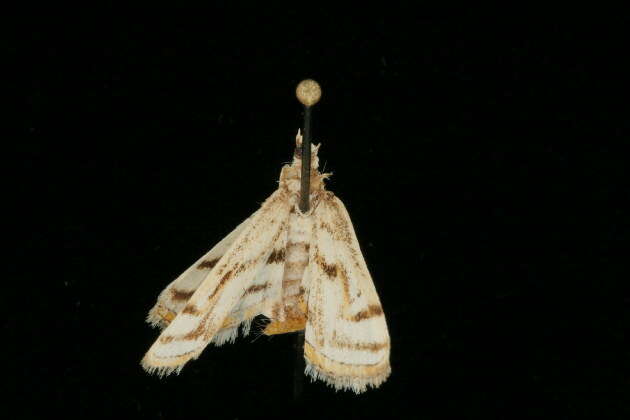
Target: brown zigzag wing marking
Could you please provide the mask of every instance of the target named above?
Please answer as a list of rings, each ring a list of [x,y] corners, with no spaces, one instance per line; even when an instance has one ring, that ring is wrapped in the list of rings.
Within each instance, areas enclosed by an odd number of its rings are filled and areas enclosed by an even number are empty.
[[[274,249],[269,256],[267,260],[267,264],[281,263],[284,262],[285,258],[285,249],[277,249],[279,250]]]
[[[374,305],[369,305],[367,309],[361,311],[352,317],[352,321],[357,322],[377,316],[384,314],[382,308],[380,305],[376,305],[372,304]]]
[[[197,265],[197,269],[210,269],[214,267],[216,265],[220,258],[216,258],[209,260],[205,260],[200,263]]]
[[[194,292],[195,291],[183,291],[173,288],[170,290],[171,294],[171,299],[175,300],[176,301],[186,301],[191,297]]]

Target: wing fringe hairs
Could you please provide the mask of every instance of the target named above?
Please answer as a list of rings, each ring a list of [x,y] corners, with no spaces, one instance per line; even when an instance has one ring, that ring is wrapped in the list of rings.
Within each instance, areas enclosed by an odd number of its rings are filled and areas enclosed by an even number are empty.
[[[348,389],[360,394],[370,387],[377,387],[386,380],[391,371],[389,363],[390,341],[384,314],[376,291],[363,257],[349,216],[342,202],[331,192],[325,190],[324,181],[329,175],[318,172],[318,146],[312,146],[310,210],[303,214],[298,207],[300,183],[302,137],[298,131],[293,162],[282,168],[278,188],[257,211],[166,287],[149,313],[146,322],[164,329],[143,358],[142,365],[147,371],[161,376],[180,371],[189,360],[197,358],[209,343],[219,345],[235,341],[240,327],[243,335],[248,335],[253,317],[263,315],[271,320],[262,333],[269,335],[305,330],[304,356],[306,363],[305,373],[314,380],[321,380],[336,389]]]

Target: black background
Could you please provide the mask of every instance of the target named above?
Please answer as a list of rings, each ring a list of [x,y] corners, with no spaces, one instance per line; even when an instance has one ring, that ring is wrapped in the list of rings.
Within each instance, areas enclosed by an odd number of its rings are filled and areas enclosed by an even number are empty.
[[[132,20],[122,11],[104,7],[58,18],[41,10],[38,21],[27,19],[15,38],[3,40],[15,76],[7,89],[17,97],[8,126],[18,126],[10,138],[7,182],[8,310],[3,322],[6,399],[25,415],[37,412],[158,418],[236,418],[263,416],[470,418],[573,417],[627,417],[630,413],[630,370],[627,328],[630,315],[625,244],[628,238],[626,154],[621,146],[626,141],[624,21],[609,16],[537,13],[534,19],[514,10],[490,10],[445,17],[412,13],[411,8],[378,8],[365,18],[356,11],[305,4],[299,11],[277,6],[237,9],[144,11]],[[321,82],[324,97],[314,110],[313,132],[325,170],[335,173],[327,185],[348,207],[387,317],[392,343],[392,377],[380,388],[358,396],[307,382],[301,402],[292,402],[293,336],[246,338],[219,348],[209,347],[179,375],[160,380],[145,373],[138,362],[159,333],[143,322],[161,289],[253,211],[275,189],[281,165],[291,160],[295,133],[301,124],[301,109],[294,96],[295,84],[309,76]]]

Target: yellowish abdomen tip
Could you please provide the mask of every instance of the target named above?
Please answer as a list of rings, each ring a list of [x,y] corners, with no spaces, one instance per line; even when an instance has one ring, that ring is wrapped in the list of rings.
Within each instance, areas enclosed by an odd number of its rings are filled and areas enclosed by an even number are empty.
[[[299,101],[304,105],[308,107],[315,105],[319,101],[321,97],[321,89],[319,84],[314,80],[310,79],[306,79],[299,83],[296,89],[296,95]]]

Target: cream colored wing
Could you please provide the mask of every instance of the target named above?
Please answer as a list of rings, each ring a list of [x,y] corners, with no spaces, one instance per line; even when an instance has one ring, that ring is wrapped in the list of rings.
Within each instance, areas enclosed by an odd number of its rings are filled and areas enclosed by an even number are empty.
[[[285,254],[288,238],[290,218],[287,218],[287,223],[282,234],[278,235],[271,247],[271,251],[266,258],[266,262],[255,275],[250,285],[244,289],[241,298],[224,321],[223,325],[211,341],[215,345],[219,346],[227,342],[233,342],[238,335],[239,327],[242,323],[242,335],[245,336],[249,334],[251,323],[254,317],[261,314],[267,315],[271,313],[273,306],[282,301],[282,289],[285,266]]]
[[[255,213],[235,228],[235,229],[172,282],[161,292],[155,305],[149,312],[146,322],[164,329],[185,306],[187,302],[199,286],[204,279],[246,227],[250,221],[256,214]]]
[[[364,392],[368,386],[377,387],[390,375],[389,355],[390,351],[390,340],[384,315],[377,293],[359,247],[351,221],[343,203],[331,192],[327,192],[314,210],[313,233],[309,259],[309,274],[308,309],[304,353],[306,361],[306,373],[315,379],[320,379],[337,389],[352,389],[357,393]]]
[[[179,313],[164,330],[143,358],[142,363],[143,367],[150,372],[156,371],[160,374],[167,374],[181,369],[186,362],[197,357],[220,330],[225,328],[231,314],[254,284],[256,277],[265,266],[283,264],[270,259],[272,253],[279,251],[273,247],[283,245],[280,238],[287,235],[287,227],[290,204],[285,190],[279,189],[270,196],[243,229],[241,233],[210,271]]]

